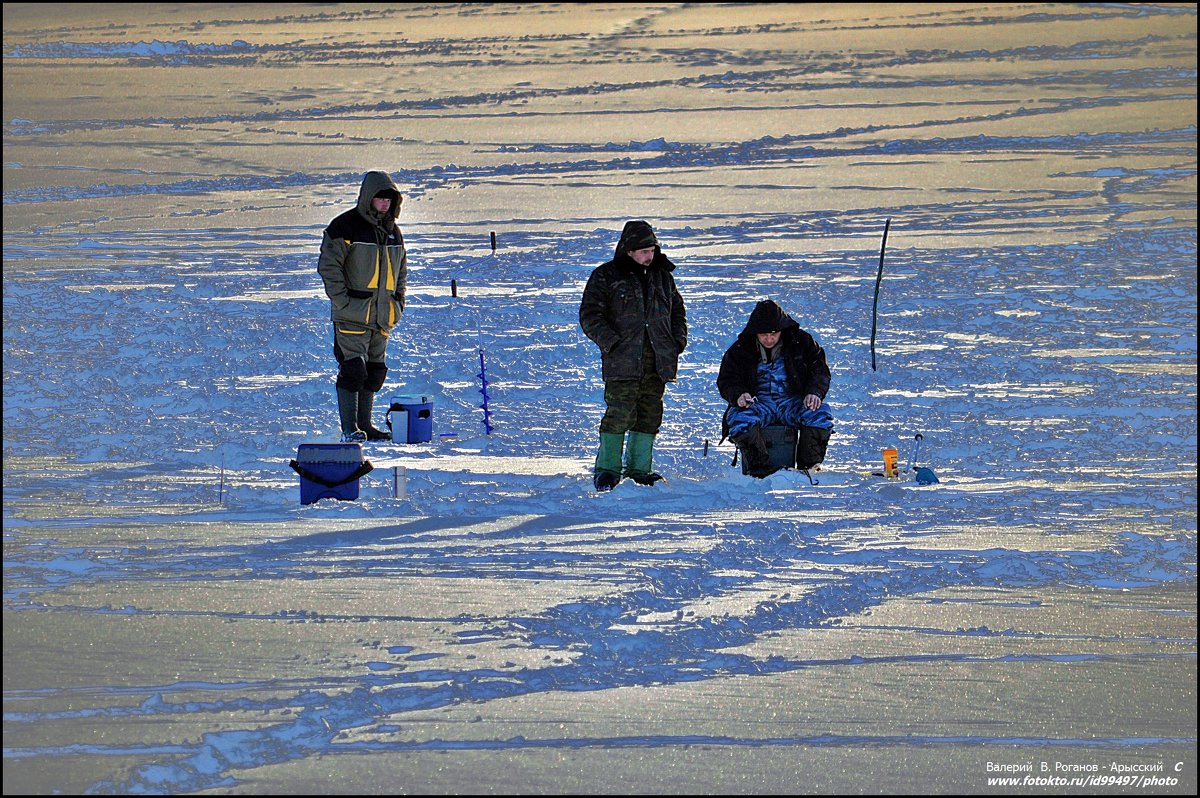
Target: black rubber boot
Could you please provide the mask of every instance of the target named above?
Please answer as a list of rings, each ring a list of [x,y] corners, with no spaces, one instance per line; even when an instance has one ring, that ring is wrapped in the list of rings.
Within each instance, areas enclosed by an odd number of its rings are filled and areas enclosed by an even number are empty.
[[[340,426],[343,442],[360,442],[366,440],[366,434],[357,427],[358,399],[357,393],[338,387],[336,391],[338,405]]]
[[[364,432],[368,441],[391,440],[391,434],[373,426],[372,419],[375,392],[363,390],[357,393],[357,407],[356,420],[358,429]]]

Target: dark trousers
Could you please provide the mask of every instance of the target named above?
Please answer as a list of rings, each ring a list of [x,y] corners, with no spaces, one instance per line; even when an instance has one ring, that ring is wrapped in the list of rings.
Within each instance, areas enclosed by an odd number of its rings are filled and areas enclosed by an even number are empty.
[[[600,424],[600,433],[624,434],[628,431],[640,432],[653,435],[658,433],[662,423],[664,408],[665,383],[657,373],[654,351],[647,341],[643,354],[643,377],[633,380],[612,380],[606,382],[604,396],[607,408]]]
[[[388,334],[375,328],[347,329],[334,324],[334,354],[340,368],[336,382],[337,387],[354,393],[365,390],[374,393],[381,389],[386,379],[387,370],[385,356]]]

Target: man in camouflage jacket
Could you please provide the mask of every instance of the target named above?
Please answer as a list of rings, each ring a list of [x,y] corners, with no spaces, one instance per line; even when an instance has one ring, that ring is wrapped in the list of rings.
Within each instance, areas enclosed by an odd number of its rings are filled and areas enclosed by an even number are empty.
[[[679,356],[687,346],[687,324],[684,304],[672,274],[675,266],[662,252],[653,230],[647,222],[638,220],[626,223],[612,260],[594,269],[585,287],[579,313],[582,330],[600,348],[607,409],[600,425],[600,445],[594,469],[594,484],[597,490],[611,490],[625,475],[646,486],[663,478],[652,471],[652,448],[663,419],[665,383],[676,380]]]

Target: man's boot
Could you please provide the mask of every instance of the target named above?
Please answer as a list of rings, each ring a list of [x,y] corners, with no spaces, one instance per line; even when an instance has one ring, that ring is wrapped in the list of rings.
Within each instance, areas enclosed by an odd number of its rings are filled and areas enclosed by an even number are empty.
[[[622,456],[624,444],[624,434],[601,432],[600,437],[600,446],[596,457],[593,482],[597,491],[607,491],[612,489],[621,481]]]
[[[655,435],[646,433],[630,431],[628,436],[625,454],[625,475],[633,479],[636,483],[648,486],[665,479],[660,475],[652,471],[652,454]]]
[[[758,426],[751,426],[748,430],[735,436],[731,436],[730,440],[738,447],[742,455],[745,473],[753,477],[764,478],[774,473],[778,468],[772,464],[762,432],[762,428]]]
[[[802,426],[798,430],[798,436],[796,466],[802,470],[807,470],[823,462],[825,457],[832,429]]]
[[[364,432],[368,441],[390,440],[392,435],[373,426],[372,419],[373,407],[375,392],[364,390],[357,392],[357,412],[356,419],[358,429]]]
[[[357,426],[358,394],[337,386],[336,391],[338,405],[340,426],[343,442],[361,442],[366,440],[366,434]]]

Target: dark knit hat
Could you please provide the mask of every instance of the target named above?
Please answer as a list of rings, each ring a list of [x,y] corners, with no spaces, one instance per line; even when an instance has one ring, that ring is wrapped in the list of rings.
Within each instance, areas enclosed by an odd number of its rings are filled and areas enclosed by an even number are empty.
[[[633,251],[658,246],[658,241],[652,228],[645,220],[634,220],[626,223],[623,229],[618,249],[622,252]]]

